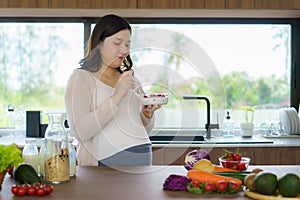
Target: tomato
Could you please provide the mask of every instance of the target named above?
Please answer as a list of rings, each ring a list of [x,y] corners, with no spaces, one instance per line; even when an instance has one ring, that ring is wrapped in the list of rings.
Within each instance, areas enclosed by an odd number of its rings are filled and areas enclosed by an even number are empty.
[[[11,192],[15,195],[17,195],[18,189],[19,187],[17,185],[13,185],[11,188]]]
[[[246,164],[244,163],[238,163],[237,168],[241,171],[246,170]]]
[[[39,183],[34,183],[33,186],[37,189],[41,187],[42,185]]]
[[[46,194],[46,189],[45,191],[44,187],[39,187],[41,188],[38,188],[36,192],[38,196],[45,196]]]
[[[199,186],[198,182],[194,181],[193,182],[193,187],[195,188],[199,188]]]
[[[231,161],[226,161],[226,166],[227,168],[231,168],[235,166],[234,165],[235,163]]]
[[[21,187],[18,188],[17,193],[18,196],[22,196],[26,195],[27,192],[25,188],[21,186]]]
[[[32,185],[28,184],[24,184],[20,187],[23,187],[27,192],[27,189]]]
[[[32,186],[30,186],[27,190],[27,194],[31,196],[32,196],[36,195],[37,191],[36,187]]]
[[[208,192],[212,192],[216,191],[216,186],[212,183],[206,183],[205,186],[205,191]]]
[[[231,186],[231,190],[240,190],[241,187],[242,186],[234,181],[232,181],[230,182]]]
[[[229,182],[227,181],[219,181],[218,180],[217,185],[218,190],[222,192],[223,191],[224,191],[228,188]]]
[[[50,184],[48,184],[44,186],[44,188],[46,192],[47,195],[52,193],[53,189],[53,186]]]

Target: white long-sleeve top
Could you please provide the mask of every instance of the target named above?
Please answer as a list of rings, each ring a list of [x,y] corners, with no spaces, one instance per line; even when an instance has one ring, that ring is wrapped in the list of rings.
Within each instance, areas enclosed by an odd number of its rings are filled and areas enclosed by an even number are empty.
[[[77,154],[78,165],[97,165],[99,160],[101,160],[130,147],[138,145],[151,143],[148,136],[154,126],[154,117],[148,120],[141,112],[141,104],[136,96],[129,92],[118,106],[111,98],[115,89],[102,82],[90,72],[82,69],[75,69],[69,79],[65,93],[65,103],[69,121],[70,127],[78,141]]]

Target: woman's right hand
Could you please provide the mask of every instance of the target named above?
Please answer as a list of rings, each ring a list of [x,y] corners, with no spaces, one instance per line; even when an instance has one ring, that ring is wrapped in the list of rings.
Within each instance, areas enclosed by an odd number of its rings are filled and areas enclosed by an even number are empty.
[[[115,90],[113,95],[112,96],[112,100],[113,98],[114,102],[118,104],[126,95],[128,93],[129,89],[134,89],[135,87],[135,81],[133,76],[133,72],[131,69],[130,71],[126,71],[120,75],[119,79],[116,84],[115,86]]]

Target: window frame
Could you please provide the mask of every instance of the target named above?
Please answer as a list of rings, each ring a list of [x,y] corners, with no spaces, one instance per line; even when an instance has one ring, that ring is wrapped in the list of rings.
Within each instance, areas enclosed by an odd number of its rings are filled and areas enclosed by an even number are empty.
[[[291,79],[290,88],[290,106],[294,107],[299,113],[300,93],[300,19],[296,18],[261,18],[257,17],[249,18],[204,18],[200,17],[192,18],[181,18],[171,17],[163,18],[141,17],[137,18],[125,17],[129,22],[133,24],[141,23],[146,24],[182,24],[186,23],[191,24],[291,24],[291,68],[290,81]],[[90,35],[91,25],[96,22],[98,18],[94,17],[0,17],[0,23],[10,22],[42,23],[40,22],[59,23],[72,23],[76,22],[83,23],[84,27],[84,47]]]

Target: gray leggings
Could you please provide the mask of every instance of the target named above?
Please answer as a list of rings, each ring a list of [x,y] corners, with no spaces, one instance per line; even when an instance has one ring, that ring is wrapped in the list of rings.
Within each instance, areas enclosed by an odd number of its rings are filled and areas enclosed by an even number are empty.
[[[102,160],[98,161],[98,166],[136,166],[151,165],[152,163],[152,153],[151,144],[145,144],[143,145],[135,146],[124,150],[109,157]]]

